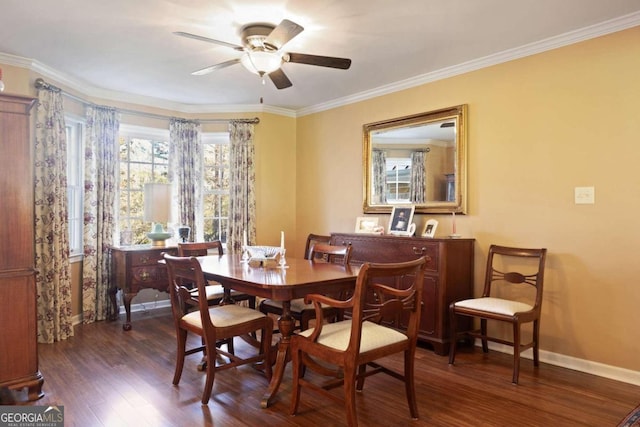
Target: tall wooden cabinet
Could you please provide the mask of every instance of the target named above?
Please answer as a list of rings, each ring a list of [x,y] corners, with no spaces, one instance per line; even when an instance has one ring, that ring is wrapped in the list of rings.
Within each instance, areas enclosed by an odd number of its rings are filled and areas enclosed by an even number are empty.
[[[44,380],[38,368],[37,345],[36,299],[34,247],[34,203],[31,143],[29,136],[30,123],[29,114],[36,100],[26,97],[0,94],[0,202],[2,206],[0,214],[0,285],[0,386],[16,390],[28,388],[28,400],[35,400],[43,396],[42,387]]]
[[[448,309],[450,302],[473,297],[474,239],[425,238],[362,234],[332,233],[330,242],[336,245],[352,245],[351,263],[376,262],[400,262],[416,259],[422,256],[427,256],[427,267],[423,283],[423,296],[419,340],[432,346],[436,353],[442,355],[448,354],[450,339]],[[470,324],[460,323],[459,330],[469,329]]]

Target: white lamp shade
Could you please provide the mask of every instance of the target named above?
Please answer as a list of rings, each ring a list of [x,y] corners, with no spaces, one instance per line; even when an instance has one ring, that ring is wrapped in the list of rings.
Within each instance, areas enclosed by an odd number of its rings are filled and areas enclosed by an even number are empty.
[[[276,52],[252,51],[253,52],[248,52],[243,55],[240,60],[242,65],[251,72],[259,75],[268,74],[280,68],[282,61],[282,55]]]
[[[147,183],[144,187],[144,220],[147,221],[159,223],[167,223],[170,217],[171,195],[171,184],[157,183]]]

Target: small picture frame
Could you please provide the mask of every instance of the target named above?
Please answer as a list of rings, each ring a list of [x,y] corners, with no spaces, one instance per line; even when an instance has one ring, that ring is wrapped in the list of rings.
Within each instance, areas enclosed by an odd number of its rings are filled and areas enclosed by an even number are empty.
[[[388,232],[394,235],[412,235],[415,230],[415,226],[412,223],[415,207],[413,204],[408,206],[393,206]]]
[[[379,221],[378,217],[357,217],[355,229],[355,233],[359,233],[370,234],[375,233],[378,226],[378,221]]]
[[[430,238],[434,238],[437,226],[438,226],[438,221],[434,219],[430,219],[425,222],[424,228],[422,232],[422,237]]]

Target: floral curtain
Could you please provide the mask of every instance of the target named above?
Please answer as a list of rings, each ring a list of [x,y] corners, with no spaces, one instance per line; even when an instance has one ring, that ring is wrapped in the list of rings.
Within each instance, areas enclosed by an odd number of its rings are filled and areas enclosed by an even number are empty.
[[[170,122],[169,157],[169,178],[173,185],[173,192],[175,200],[173,204],[178,207],[177,218],[178,224],[190,227],[190,240],[203,240],[203,225],[197,221],[199,211],[202,204],[202,190],[201,186],[203,169],[202,162],[201,127],[198,122],[174,118]]]
[[[90,323],[118,315],[118,307],[109,307],[108,294],[110,283],[109,270],[110,272],[109,246],[114,244],[116,209],[116,194],[118,186],[118,158],[117,154],[119,123],[116,110],[112,108],[96,106],[88,106],[86,113],[86,143],[84,161],[84,221],[83,234],[84,250],[82,288],[83,323]]]
[[[410,199],[412,203],[425,203],[426,199],[426,168],[425,164],[426,160],[426,153],[423,151],[415,151],[411,153],[411,166],[410,189]]]
[[[227,240],[227,246],[230,253],[240,253],[242,244],[243,234],[246,229],[249,244],[255,241],[255,174],[253,138],[254,132],[254,124],[238,121],[232,121],[229,126],[230,136],[230,189],[229,218]]]
[[[69,240],[67,190],[67,171],[66,160],[67,154],[64,113],[60,89],[38,89],[34,158],[35,198],[35,263],[38,273],[36,277],[37,299],[37,320],[38,342],[47,343],[64,340],[73,335],[71,301],[71,283],[69,269]]]
[[[373,150],[372,155],[373,181],[372,180],[373,192],[373,202],[377,204],[382,204],[386,203],[386,152],[383,150]]]

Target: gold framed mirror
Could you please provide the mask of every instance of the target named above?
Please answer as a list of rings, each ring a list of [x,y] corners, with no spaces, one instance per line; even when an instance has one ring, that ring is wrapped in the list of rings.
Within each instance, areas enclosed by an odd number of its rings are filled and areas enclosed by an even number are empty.
[[[415,205],[415,213],[466,213],[467,198],[466,167],[467,136],[466,127],[467,104],[363,125],[363,189],[364,197],[363,212],[368,213],[391,213],[393,206]]]

